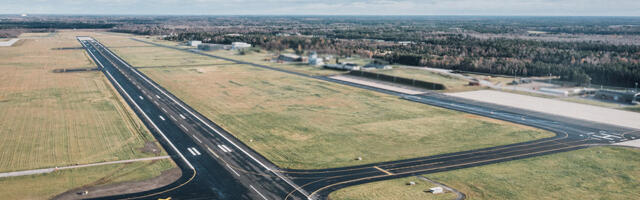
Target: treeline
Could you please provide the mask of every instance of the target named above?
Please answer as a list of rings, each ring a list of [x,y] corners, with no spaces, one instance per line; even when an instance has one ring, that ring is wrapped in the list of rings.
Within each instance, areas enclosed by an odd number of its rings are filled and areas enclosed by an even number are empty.
[[[179,41],[194,40],[199,40],[212,43],[229,43],[238,41],[247,42],[274,51],[281,51],[285,49],[295,49],[297,54],[302,54],[306,51],[313,51],[344,56],[359,55],[365,57],[373,57],[393,63],[417,66],[422,66],[497,74],[525,76],[559,76],[564,80],[585,84],[591,83],[627,87],[632,87],[634,83],[640,81],[640,46],[628,45],[614,45],[595,42],[559,42],[513,39],[480,39],[462,34],[430,34],[410,45],[400,45],[394,42],[386,42],[366,40],[352,40],[320,37],[298,36],[278,36],[274,34],[267,34],[255,33],[231,36],[223,33],[195,32],[178,33],[166,38]]]
[[[512,39],[492,39],[486,40],[469,37],[462,35],[450,35],[449,37],[427,40],[414,45],[402,46],[397,45],[379,49],[385,52],[394,52],[389,54],[378,54],[376,57],[395,63],[408,65],[423,66],[497,74],[525,76],[546,76],[550,75],[559,76],[563,79],[583,84],[590,83],[629,87],[640,81],[640,46],[624,45],[614,45],[591,42],[552,42]]]
[[[37,21],[17,22],[11,22],[13,21],[6,22],[0,21],[0,29],[74,29],[72,28],[81,29],[98,29],[113,28],[116,24],[104,23],[95,23],[73,22],[47,22],[49,21],[41,22]]]
[[[622,44],[637,44],[625,40],[637,40],[640,33],[640,22],[638,18],[614,17],[464,17],[431,16],[347,17],[269,16],[251,17],[194,16],[192,17],[168,17],[133,19],[112,29],[112,31],[149,35],[165,35],[166,39],[175,41],[202,40],[203,42],[227,44],[238,41],[245,42],[274,51],[293,49],[299,54],[312,51],[343,56],[358,55],[369,58],[376,58],[394,63],[510,75],[527,76],[559,76],[564,80],[573,81],[584,84],[592,83],[628,87],[633,87],[634,83],[640,81],[639,67],[640,49],[639,45],[618,45]],[[548,33],[534,39],[518,39],[506,37],[478,37],[477,34],[488,33],[518,35],[530,35],[529,31],[544,31]],[[589,37],[589,34],[604,34],[611,37],[587,38],[583,41],[571,41],[545,40],[546,36],[561,38],[566,37]],[[620,35],[624,35],[625,43],[612,42]],[[411,41],[413,44],[401,45],[399,41]],[[118,22],[126,22],[123,18]]]

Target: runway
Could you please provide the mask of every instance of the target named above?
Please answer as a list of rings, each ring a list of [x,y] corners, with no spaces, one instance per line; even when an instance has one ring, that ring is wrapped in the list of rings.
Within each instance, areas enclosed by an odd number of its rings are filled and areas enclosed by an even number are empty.
[[[117,199],[130,198],[153,199],[163,198],[182,199],[280,199],[296,187],[294,183],[279,172],[280,170],[261,156],[253,151],[222,129],[192,109],[122,60],[101,44],[91,38],[81,37],[79,40],[93,59],[127,102],[159,141],[182,170],[183,176],[176,182],[161,188],[146,192],[106,197],[101,199]],[[299,191],[295,199],[307,199],[304,191]]]
[[[479,102],[432,93],[413,95],[407,95],[396,92],[319,76],[313,76],[257,64],[245,62],[139,40],[143,42],[244,64],[366,89],[393,95],[411,101],[512,122],[548,130],[558,134],[554,137],[522,143],[448,154],[343,168],[315,170],[300,170],[280,169],[249,148],[230,134],[194,110],[114,54],[100,43],[91,38],[79,37],[79,40],[107,77],[154,134],[183,171],[183,177],[174,184],[147,192],[107,197],[103,199],[136,198],[153,199],[170,197],[178,199],[326,199],[329,193],[343,187],[377,181],[416,175],[446,171],[584,148],[589,146],[607,144],[631,140],[640,137],[640,132],[624,128],[561,117]]]

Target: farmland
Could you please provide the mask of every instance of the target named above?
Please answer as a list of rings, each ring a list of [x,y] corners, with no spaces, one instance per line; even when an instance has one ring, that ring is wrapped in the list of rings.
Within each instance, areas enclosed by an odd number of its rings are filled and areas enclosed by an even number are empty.
[[[95,67],[82,49],[73,49],[57,50],[53,48],[80,47],[74,36],[84,34],[75,32],[61,32],[50,37],[26,39],[21,45],[8,48],[0,48],[0,97],[0,140],[0,172],[4,172],[102,162],[147,157],[166,154],[136,116],[117,94],[101,72],[67,73],[53,73],[52,70],[63,68],[84,68]],[[90,176],[86,173],[97,170],[93,169],[57,174],[55,192],[81,186],[82,182],[72,181],[80,178],[89,181],[96,176]],[[27,179],[19,178],[1,179],[3,185],[16,184]],[[151,173],[156,173],[174,166],[172,164],[149,169]],[[14,196],[25,192],[16,189],[11,191]],[[119,168],[114,166],[105,166],[100,168],[112,170]],[[43,190],[39,195],[56,195]],[[118,180],[125,181],[130,178],[115,176]],[[120,170],[128,170],[129,165],[123,165]],[[32,176],[29,180],[41,180]],[[150,147],[157,151],[149,151]]]
[[[239,64],[222,64],[210,66],[189,67],[142,68],[141,71],[213,121],[217,122],[240,139],[278,165],[287,168],[320,168],[346,166],[439,154],[532,140],[552,136],[549,132],[443,109],[405,101],[394,97],[359,89]],[[153,57],[129,55],[129,59],[147,59],[145,60],[126,60],[131,63],[152,62]],[[115,47],[115,53],[127,58],[127,53],[134,53],[138,47],[124,49]],[[160,48],[152,51],[177,51],[160,47],[139,47],[146,49]],[[359,156],[364,157],[362,161],[353,160]],[[169,65],[164,63],[156,63],[153,65]],[[210,58],[212,63],[221,62]],[[104,41],[105,45],[110,46],[109,41]],[[183,65],[191,63],[186,60]]]
[[[640,150],[621,147],[595,147],[580,150],[484,166],[426,175],[428,177],[452,187],[466,194],[469,199],[585,199],[633,199],[640,195],[636,188],[640,187],[640,172],[637,168],[640,163]],[[351,187],[340,190],[332,194],[331,198],[336,200],[377,199],[392,199],[391,195],[400,187],[409,190],[402,180],[390,180],[364,185]],[[423,191],[417,190],[404,195],[424,195]]]

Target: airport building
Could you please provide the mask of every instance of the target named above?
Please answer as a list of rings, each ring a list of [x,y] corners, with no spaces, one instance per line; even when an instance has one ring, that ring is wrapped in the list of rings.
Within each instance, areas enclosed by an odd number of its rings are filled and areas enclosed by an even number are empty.
[[[300,62],[302,61],[302,57],[294,54],[280,54],[277,59],[280,61],[289,62]]]
[[[323,58],[318,58],[318,56],[316,52],[313,52],[309,57],[309,65],[316,66],[320,66],[324,65],[324,61]]]
[[[198,44],[198,49],[205,51],[226,50],[227,50],[231,49],[231,45],[217,44],[204,43],[199,45]]]
[[[244,42],[233,42],[231,46],[232,51],[233,50],[237,50],[244,49],[252,47],[252,45]]]
[[[370,63],[368,64],[364,66],[363,65],[363,69],[392,69],[392,66],[388,65],[374,63]]]
[[[202,42],[197,40],[191,40],[193,41],[189,41],[187,42],[188,46],[192,46],[196,47],[201,44],[202,44]]]
[[[595,95],[595,98],[605,100],[613,101],[623,103],[633,104],[637,104],[640,100],[640,93],[637,92],[627,91],[603,90],[598,90]]]
[[[349,71],[354,70],[360,70],[361,68],[357,64],[349,63],[344,63],[340,64],[327,64],[323,66],[324,68],[338,70],[345,70]]]

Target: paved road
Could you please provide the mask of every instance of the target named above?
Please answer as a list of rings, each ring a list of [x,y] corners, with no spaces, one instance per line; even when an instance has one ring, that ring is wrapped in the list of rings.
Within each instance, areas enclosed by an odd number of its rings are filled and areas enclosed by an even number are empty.
[[[176,199],[212,198],[221,199],[303,199],[311,197],[323,200],[331,192],[344,187],[376,181],[458,169],[584,148],[589,146],[620,142],[634,139],[640,137],[640,133],[634,130],[572,119],[479,102],[433,93],[411,95],[333,79],[321,76],[313,76],[257,64],[230,59],[154,43],[148,43],[234,62],[327,81],[394,95],[407,100],[484,116],[545,129],[556,133],[556,137],[509,145],[419,158],[342,168],[315,170],[296,170],[280,169],[250,149],[218,126],[211,122],[116,56],[106,48],[94,40],[81,40],[94,59],[98,61],[104,72],[150,128],[180,166],[185,174],[181,180],[167,187],[143,193],[126,195],[106,198],[138,197],[151,194],[155,197],[172,197]]]
[[[0,178],[5,177],[21,176],[39,174],[50,173],[58,170],[62,170],[80,168],[97,166],[115,164],[129,163],[133,162],[148,161],[164,159],[171,158],[168,156],[156,156],[158,157],[137,158],[139,159],[122,160],[112,161],[96,163],[76,165],[59,167],[28,170],[9,172],[0,173]]]

